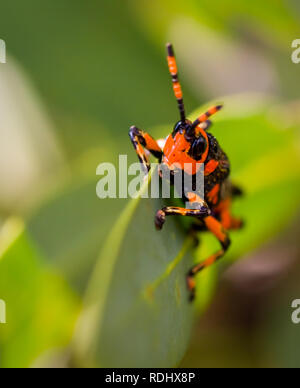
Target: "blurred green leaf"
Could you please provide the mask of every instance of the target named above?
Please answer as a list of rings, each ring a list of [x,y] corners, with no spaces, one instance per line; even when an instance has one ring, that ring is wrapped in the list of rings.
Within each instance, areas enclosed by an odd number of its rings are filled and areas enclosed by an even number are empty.
[[[213,96],[238,92],[259,91],[279,95],[289,99],[299,98],[298,86],[299,82],[299,73],[298,68],[291,60],[291,44],[300,35],[299,8],[297,0],[267,0],[262,3],[258,0],[251,1],[245,0],[218,0],[213,2],[209,0],[191,0],[187,2],[167,0],[163,2],[156,0],[150,2],[146,0],[131,0],[132,8],[142,31],[153,40],[157,47],[161,47],[165,41],[170,41],[175,45],[181,76],[200,101],[205,95],[207,100]]]
[[[293,368],[298,369],[300,365],[299,353],[300,345],[299,324],[295,324],[292,319],[292,314],[297,310],[291,305],[295,300],[299,299],[299,267],[297,263],[296,268],[289,275],[288,282],[285,282],[285,286],[280,288],[271,302],[266,308],[266,317],[263,325],[258,328],[257,336],[260,350],[262,356],[261,363],[267,363],[267,367],[287,368]]]
[[[108,128],[112,139],[120,138],[125,142],[129,126],[134,124],[139,125],[143,124],[144,128],[171,117],[176,108],[171,94],[167,69],[164,57],[164,48],[159,52],[143,38],[136,27],[136,20],[129,11],[127,2],[122,0],[102,1],[86,4],[76,0],[52,1],[42,5],[38,0],[29,0],[25,3],[18,2],[18,13],[10,1],[3,0],[0,17],[1,31],[1,38],[7,39],[9,51],[25,67],[37,86],[51,113],[59,135],[68,154],[72,156],[77,155],[84,150],[86,145],[93,146],[95,141],[101,143],[103,135],[100,126]],[[72,117],[73,121],[80,121],[82,125],[74,125],[71,139],[69,125],[65,117]],[[86,120],[99,123],[98,133],[94,132],[94,127],[81,122]],[[193,101],[187,90],[186,101]],[[26,37],[26,45],[20,36]]]
[[[46,177],[57,172],[63,166],[65,161],[58,140],[54,134],[54,130],[45,110],[30,81],[22,69],[13,59],[9,57],[5,66],[0,66],[0,135],[1,139],[0,150],[0,178],[1,182],[0,193],[0,211],[4,214],[21,214],[24,210],[35,198],[40,188],[46,181]]]
[[[99,251],[120,213],[126,205],[127,199],[99,199],[96,194],[96,187],[98,179],[96,175],[96,168],[100,162],[117,162],[118,156],[113,147],[107,149],[103,146],[92,150],[83,155],[74,162],[71,169],[73,174],[68,180],[63,179],[63,184],[56,188],[42,200],[40,205],[28,217],[27,223],[28,232],[33,241],[51,262],[81,294],[84,290],[88,279],[97,259]]]
[[[0,263],[0,297],[5,301],[7,310],[7,323],[0,325],[0,350],[1,356],[0,363],[1,367],[28,367],[45,351],[53,348],[66,346],[70,340],[76,318],[79,311],[79,300],[63,279],[52,270],[45,266],[45,261],[28,236],[20,220],[10,219],[4,225],[1,230],[0,244],[1,248]]]
[[[212,27],[216,31],[224,33],[238,34],[244,26],[244,31],[252,31],[254,34],[254,29],[259,30],[259,37],[287,50],[286,42],[295,38],[299,32],[299,23],[295,12],[296,7],[291,0],[289,7],[284,0],[266,0],[263,4],[258,0],[254,0],[250,2],[246,0],[241,0],[238,2],[234,0],[216,0],[214,3],[209,0],[190,0],[187,4],[177,0],[173,1],[167,0],[162,3],[158,0],[153,0],[151,3],[146,0],[132,0],[132,6],[138,13],[142,27],[148,29],[150,33],[160,39],[169,32],[170,25],[180,18],[187,17],[197,21],[198,23]],[[240,36],[245,39],[245,34]]]

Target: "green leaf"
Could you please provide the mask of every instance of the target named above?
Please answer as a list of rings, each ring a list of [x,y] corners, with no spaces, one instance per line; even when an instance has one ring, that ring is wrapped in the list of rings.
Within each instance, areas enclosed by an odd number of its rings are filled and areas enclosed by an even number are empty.
[[[75,355],[77,363],[107,367],[169,367],[177,365],[184,355],[189,339],[194,308],[188,302],[188,294],[185,282],[185,275],[192,264],[191,246],[193,240],[184,235],[174,220],[169,219],[163,232],[154,231],[154,213],[163,206],[161,200],[143,199],[139,197],[130,203],[112,230],[101,252],[88,288],[83,311],[75,337]]]
[[[79,304],[78,299],[62,278],[53,271],[45,266],[45,261],[28,236],[21,221],[17,219],[11,219],[6,222],[1,231],[0,242],[1,249],[0,256],[0,298],[6,302],[6,324],[0,324],[0,347],[1,357],[0,364],[2,368],[9,367],[28,367],[44,352],[52,348],[66,346],[70,340],[76,318],[79,311]]]

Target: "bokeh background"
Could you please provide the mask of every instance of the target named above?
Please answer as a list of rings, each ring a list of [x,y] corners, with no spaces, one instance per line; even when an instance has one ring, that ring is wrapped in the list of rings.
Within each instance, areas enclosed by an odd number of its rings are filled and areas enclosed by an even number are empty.
[[[155,0],[87,0],[15,1],[1,0],[0,37],[7,43],[7,64],[0,64],[0,255],[0,298],[9,301],[7,315],[9,324],[0,326],[0,367],[29,366],[38,364],[45,353],[57,348],[67,347],[71,340],[86,284],[102,244],[127,200],[111,201],[108,206],[100,206],[95,194],[97,164],[106,161],[115,162],[120,153],[129,155],[129,161],[137,161],[128,139],[128,128],[133,124],[159,135],[161,130],[177,120],[178,115],[172,92],[165,59],[165,42],[172,41],[176,48],[187,111],[192,112],[208,101],[220,101],[225,96],[238,95],[234,99],[265,104],[272,118],[281,128],[293,127],[295,141],[299,142],[300,114],[300,65],[291,63],[292,41],[300,37],[300,5],[298,0],[214,0],[163,1]],[[230,267],[219,277],[215,294],[206,309],[196,321],[188,350],[181,364],[185,367],[300,367],[300,327],[291,323],[291,302],[300,297],[299,202],[286,203],[283,199],[281,206],[290,210],[288,218],[272,237]],[[240,151],[250,154],[260,141],[259,134],[250,124],[245,135],[249,149]],[[283,170],[291,155],[284,151],[276,160],[272,160],[275,177],[278,166]],[[299,167],[294,163],[286,170],[295,169],[293,182],[299,182]],[[291,186],[287,183],[287,190],[299,197],[299,185]],[[53,356],[52,363],[63,364],[61,358]],[[268,147],[268,138],[263,140]]]

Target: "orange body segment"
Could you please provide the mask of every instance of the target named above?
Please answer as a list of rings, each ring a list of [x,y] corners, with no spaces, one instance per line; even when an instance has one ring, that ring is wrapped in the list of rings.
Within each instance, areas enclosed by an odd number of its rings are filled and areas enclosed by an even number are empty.
[[[164,153],[163,161],[168,167],[172,169],[177,168],[181,169],[187,173],[191,175],[195,174],[200,170],[201,166],[201,161],[197,161],[187,154],[191,145],[185,138],[183,134],[177,133],[174,139],[171,134],[167,140],[163,151]]]
[[[149,134],[145,133],[144,134],[144,138],[146,142],[146,146],[149,150],[158,151],[156,152],[161,152],[161,149],[158,144]]]
[[[204,221],[207,227],[207,229],[211,231],[218,239],[220,241],[223,243],[225,243],[227,239],[227,234],[223,226],[221,225],[219,221],[217,221],[214,217],[210,216],[211,217],[207,217]]]
[[[205,169],[205,176],[207,176],[211,174],[216,170],[219,165],[219,162],[215,160],[211,160],[206,164]]]
[[[209,202],[210,202],[214,205],[216,205],[218,203],[219,197],[220,188],[220,184],[216,184],[213,188],[208,194],[208,198]]]

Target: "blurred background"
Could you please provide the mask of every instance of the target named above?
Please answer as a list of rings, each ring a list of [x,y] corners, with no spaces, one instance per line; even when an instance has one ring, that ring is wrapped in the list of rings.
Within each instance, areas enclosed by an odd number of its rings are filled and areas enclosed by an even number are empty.
[[[263,228],[265,222],[277,227],[267,239],[254,246],[219,277],[215,295],[195,325],[188,350],[181,367],[300,367],[300,327],[291,322],[291,302],[300,297],[299,192],[299,159],[295,158],[285,167],[296,147],[300,153],[300,66],[291,61],[293,39],[300,38],[300,3],[296,0],[239,0],[190,0],[186,1],[106,0],[93,1],[63,0],[14,2],[1,0],[0,36],[7,44],[7,64],[0,64],[0,255],[0,298],[10,302],[7,314],[11,324],[0,326],[0,367],[31,366],[47,351],[70,344],[88,278],[104,240],[127,200],[112,201],[108,206],[101,206],[95,194],[97,165],[102,162],[116,162],[119,154],[128,154],[130,161],[137,161],[128,138],[128,128],[134,124],[158,136],[165,135],[178,118],[177,107],[172,94],[165,56],[165,42],[172,41],[176,50],[187,111],[192,112],[208,101],[219,101],[228,98],[250,104],[254,111],[263,105],[268,122],[293,132],[293,144],[289,150],[285,132],[274,142],[259,132],[259,123],[249,120],[249,130],[239,129],[244,142],[241,150],[236,139],[222,132],[223,139],[234,150],[226,150],[233,159],[233,168],[239,169],[238,161],[255,154],[255,147],[276,151],[279,158],[264,161],[273,164],[274,180],[278,169],[293,176],[280,192],[280,217],[267,212],[258,222],[258,228]],[[273,179],[273,174],[266,176],[260,171],[260,180]],[[263,215],[265,206],[257,205]],[[291,192],[287,198],[283,197],[286,191]],[[270,201],[275,193],[269,192]]]

